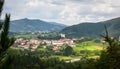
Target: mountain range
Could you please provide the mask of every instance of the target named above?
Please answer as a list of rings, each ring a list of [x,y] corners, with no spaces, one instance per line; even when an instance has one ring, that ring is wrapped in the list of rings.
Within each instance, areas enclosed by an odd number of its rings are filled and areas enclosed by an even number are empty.
[[[59,31],[68,26],[61,24],[53,22],[47,22],[42,20],[32,19],[25,18],[23,19],[22,19],[11,21],[10,26],[10,31],[13,32],[48,32]]]
[[[28,19],[26,18],[17,20],[11,21],[10,26],[10,31],[15,32],[39,32],[39,31],[43,32],[47,32],[60,31],[60,33],[62,33],[66,35],[68,37],[81,37],[85,36],[92,37],[99,37],[101,34],[105,34],[105,30],[104,25],[106,25],[109,33],[109,35],[114,36],[120,36],[120,17],[116,18],[108,20],[95,23],[91,22],[87,22],[76,24],[78,25],[67,26],[63,24],[52,22],[47,22],[42,20],[32,19]]]
[[[105,30],[104,25],[106,25],[109,33],[109,35],[114,36],[120,36],[120,17],[116,18],[104,21],[95,23],[90,22],[92,23],[86,22],[87,23],[82,23],[75,25],[64,28],[61,32],[60,30],[60,33],[66,34],[67,37],[81,37],[85,36],[94,37],[99,37],[101,35],[105,34]]]

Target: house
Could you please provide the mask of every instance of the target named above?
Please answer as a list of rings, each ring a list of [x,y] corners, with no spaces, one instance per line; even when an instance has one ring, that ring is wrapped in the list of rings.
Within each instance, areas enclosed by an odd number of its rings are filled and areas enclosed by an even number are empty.
[[[63,38],[65,38],[65,34],[61,34],[59,35]]]

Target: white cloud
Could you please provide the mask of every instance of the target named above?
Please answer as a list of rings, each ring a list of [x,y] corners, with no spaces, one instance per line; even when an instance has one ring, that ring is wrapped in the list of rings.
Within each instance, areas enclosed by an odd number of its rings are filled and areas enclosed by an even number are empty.
[[[39,5],[39,1],[37,0],[30,0],[26,5],[30,7],[35,7]]]
[[[107,13],[105,14],[110,13],[114,11],[113,7],[112,7],[108,4],[101,4],[99,5],[98,5],[92,8],[93,12],[98,13]]]
[[[6,4],[5,5],[3,14],[6,13],[11,13],[12,17],[12,19],[28,18],[37,19],[41,19],[49,21],[54,21],[67,24],[67,25],[71,25],[76,24],[82,22],[96,22],[110,19],[115,17],[119,17],[120,15],[119,10],[120,12],[120,0],[6,0]]]

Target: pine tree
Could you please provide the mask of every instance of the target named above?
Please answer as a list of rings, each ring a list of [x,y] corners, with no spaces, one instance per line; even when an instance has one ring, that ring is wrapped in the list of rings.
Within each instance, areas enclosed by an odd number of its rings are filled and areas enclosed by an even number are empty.
[[[13,38],[9,38],[8,33],[9,35],[9,30],[10,18],[10,14],[6,14],[5,16],[5,20],[4,21],[0,21],[1,22],[3,23],[0,23],[0,28],[1,26],[0,31],[1,31],[0,34],[0,67],[2,65],[3,61],[2,61],[4,57],[5,59],[6,52],[14,42],[15,39]],[[0,0],[0,16],[1,18],[2,9],[4,4],[4,0]],[[5,63],[9,64],[10,62],[10,60],[7,60],[11,58],[9,56],[6,60],[7,61],[3,63],[5,64]]]
[[[98,67],[97,65],[98,69],[120,69],[120,43],[117,39],[113,38],[110,37],[106,26],[105,27],[106,34],[107,35],[103,36],[105,40],[108,44],[107,48],[101,52],[100,59],[98,61]]]
[[[0,16],[1,18],[2,9],[4,2],[3,0],[0,0]],[[2,22],[1,20],[0,23],[0,30],[2,26],[2,25],[1,21]]]

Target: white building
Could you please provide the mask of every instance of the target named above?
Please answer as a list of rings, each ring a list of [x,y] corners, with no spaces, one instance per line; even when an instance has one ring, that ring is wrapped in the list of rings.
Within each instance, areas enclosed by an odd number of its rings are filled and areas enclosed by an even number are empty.
[[[65,38],[65,34],[60,34],[61,37]]]

